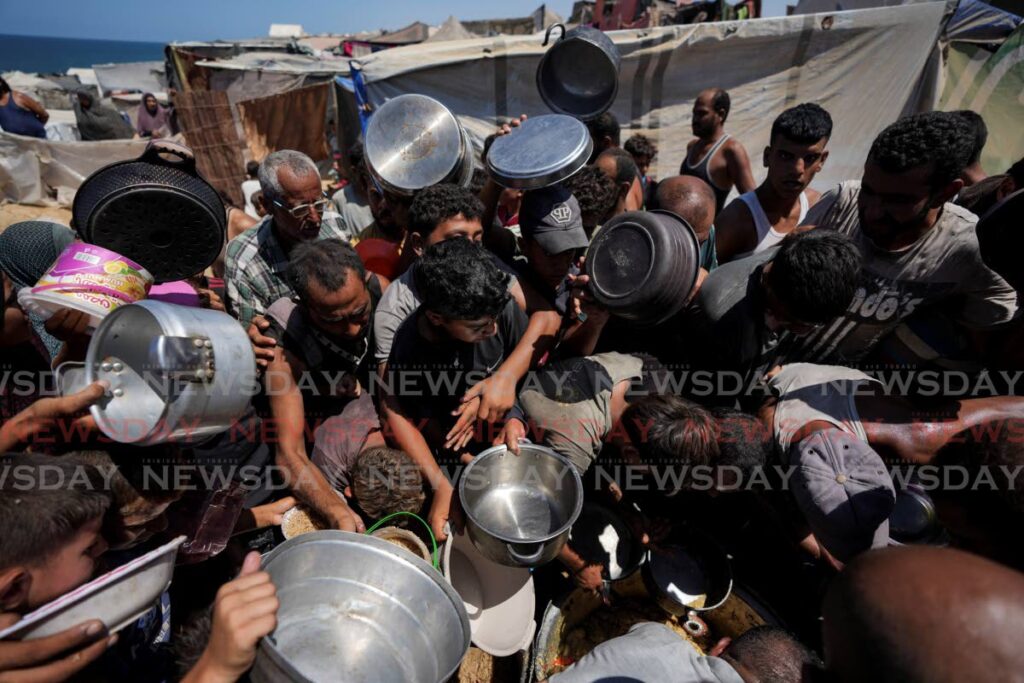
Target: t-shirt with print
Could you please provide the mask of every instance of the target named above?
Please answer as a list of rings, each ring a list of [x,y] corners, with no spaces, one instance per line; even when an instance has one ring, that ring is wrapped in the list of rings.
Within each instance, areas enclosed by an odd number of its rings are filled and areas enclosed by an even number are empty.
[[[385,291],[374,315],[374,328],[375,338],[374,357],[377,364],[387,362],[397,328],[419,307],[420,299],[414,281],[415,263],[399,277],[391,283]],[[516,276],[512,269],[493,256],[494,263],[503,271],[511,275],[508,286],[511,291],[517,281]]]
[[[832,361],[837,363],[860,360],[885,336],[919,308],[937,304],[959,323],[974,329],[990,328],[1012,320],[1017,310],[1017,296],[1013,289],[982,262],[975,230],[976,216],[958,205],[945,204],[935,225],[913,245],[896,252],[879,249],[861,229],[858,214],[859,181],[847,181],[825,194],[809,212],[803,223],[847,234],[859,247],[864,257],[864,265],[854,298],[845,314],[804,338],[794,348],[790,359],[814,362]]]
[[[454,341],[432,342],[423,337],[418,326],[419,317],[426,314],[419,308],[402,323],[395,335],[388,361],[388,369],[384,381],[385,390],[397,398],[404,414],[413,421],[426,420],[450,428],[455,419],[451,414],[468,388],[492,374],[515,349],[527,327],[528,318],[511,298],[497,318],[497,333],[475,344]]]

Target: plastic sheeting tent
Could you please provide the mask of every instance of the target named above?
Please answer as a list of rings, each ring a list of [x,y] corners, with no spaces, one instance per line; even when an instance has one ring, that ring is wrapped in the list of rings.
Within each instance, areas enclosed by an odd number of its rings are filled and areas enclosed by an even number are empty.
[[[760,161],[773,119],[787,107],[815,100],[831,112],[835,122],[830,158],[814,184],[821,189],[841,180],[859,177],[871,140],[885,126],[906,112],[933,108],[937,95],[938,60],[936,42],[945,8],[943,1],[878,9],[731,22],[714,23],[608,33],[623,54],[619,92],[612,110],[623,126],[622,141],[635,131],[650,136],[660,148],[654,170],[661,178],[677,173],[691,135],[690,115],[694,98],[705,87],[722,87],[730,92],[733,106],[725,129],[745,144],[757,178],[764,175]],[[522,113],[534,115],[548,113],[535,87],[535,71],[543,51],[541,35],[444,42],[386,51],[360,61],[370,101],[376,106],[404,92],[422,93],[438,99],[458,115],[480,144],[500,120]]]

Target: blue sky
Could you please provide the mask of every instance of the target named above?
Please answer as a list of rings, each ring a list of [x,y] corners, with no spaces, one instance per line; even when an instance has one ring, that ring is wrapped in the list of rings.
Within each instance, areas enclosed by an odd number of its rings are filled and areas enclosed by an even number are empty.
[[[526,16],[540,5],[539,0],[259,0],[0,0],[0,33],[73,37],[78,38],[167,42],[177,40],[254,37],[266,35],[270,23],[299,23],[310,33],[340,33],[401,27],[417,19],[438,25],[451,13],[462,19]],[[766,16],[784,14],[785,0],[764,0]],[[557,0],[548,4],[553,10],[567,17],[573,0]]]

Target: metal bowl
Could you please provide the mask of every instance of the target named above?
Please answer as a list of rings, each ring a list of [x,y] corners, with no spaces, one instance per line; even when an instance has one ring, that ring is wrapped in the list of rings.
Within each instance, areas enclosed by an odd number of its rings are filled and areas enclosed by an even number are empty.
[[[526,190],[532,190],[547,187],[566,180],[585,166],[593,149],[593,142],[585,124],[570,116],[553,114],[529,118],[509,133],[495,139],[488,152],[487,159],[488,171],[496,183],[505,187]]]
[[[405,94],[389,100],[374,113],[366,129],[364,148],[368,168],[384,189],[407,196],[423,188],[442,182],[457,182],[457,178],[464,173],[466,149],[466,142],[461,124],[445,106],[432,98],[417,94]]]
[[[510,453],[504,445],[493,447],[480,453],[465,470],[459,481],[459,496],[466,518],[466,527],[472,544],[487,558],[504,565],[534,567],[553,560],[567,541],[573,524],[581,512],[583,501],[583,491],[580,476],[569,460],[546,447],[523,443],[518,456]]]
[[[280,604],[277,629],[261,642],[250,678],[256,683],[286,681],[346,683],[441,683],[455,672],[470,646],[470,625],[462,599],[429,564],[379,538],[332,530],[311,533],[285,542],[265,557],[263,565],[275,584]]]

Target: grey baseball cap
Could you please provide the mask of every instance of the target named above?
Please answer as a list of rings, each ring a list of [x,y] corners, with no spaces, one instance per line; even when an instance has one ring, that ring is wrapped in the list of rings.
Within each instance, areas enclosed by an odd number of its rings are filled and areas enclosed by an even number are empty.
[[[569,250],[586,248],[590,243],[582,224],[581,213],[578,202],[568,189],[561,185],[555,185],[550,187],[526,192],[522,199],[519,214],[519,226],[524,237],[530,237],[536,240],[544,251],[550,254],[558,254]]]
[[[889,536],[889,518],[895,503],[895,492],[891,477],[881,457],[864,441],[838,428],[832,428],[817,432],[792,445],[789,452],[789,462],[796,467],[792,480],[792,492],[814,535],[834,557],[844,562],[869,549],[888,546]]]

